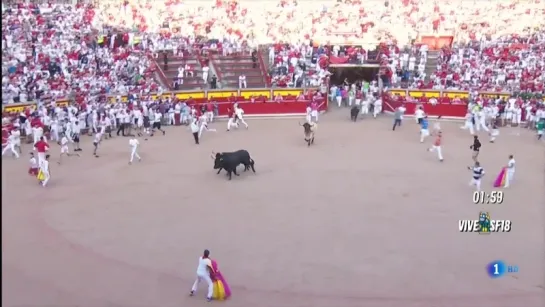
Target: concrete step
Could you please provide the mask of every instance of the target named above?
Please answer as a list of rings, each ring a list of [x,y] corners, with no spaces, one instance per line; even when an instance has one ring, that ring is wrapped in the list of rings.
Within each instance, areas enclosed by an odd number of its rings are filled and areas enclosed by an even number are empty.
[[[260,72],[259,65],[256,65],[256,68],[253,67],[253,63],[215,63],[216,66],[222,69],[232,70],[239,69],[252,69],[259,70]]]
[[[260,70],[250,70],[246,71],[236,70],[225,70],[221,69],[221,72],[222,76],[226,77],[229,76],[234,76],[238,78],[242,73],[248,78],[249,77],[259,77],[261,78],[263,76]]]
[[[178,75],[178,71],[176,70],[166,70],[168,71],[163,71],[166,76],[176,76]],[[195,76],[193,77],[201,77],[203,73],[199,70],[195,70],[193,75]],[[189,76],[187,76],[187,78],[192,78]]]

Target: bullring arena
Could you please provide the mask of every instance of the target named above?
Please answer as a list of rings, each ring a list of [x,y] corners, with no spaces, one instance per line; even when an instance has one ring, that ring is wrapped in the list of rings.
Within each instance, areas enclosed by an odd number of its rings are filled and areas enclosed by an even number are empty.
[[[230,306],[325,306],[404,306],[517,306],[538,307],[544,304],[544,250],[543,145],[536,142],[533,133],[522,131],[519,137],[505,132],[495,145],[484,142],[481,160],[487,172],[483,185],[490,192],[496,172],[506,163],[508,154],[514,154],[518,164],[516,182],[505,192],[505,202],[500,205],[475,205],[472,201],[472,189],[468,187],[471,137],[454,122],[443,122],[445,163],[441,163],[425,149],[430,145],[418,143],[418,129],[413,119],[407,119],[399,131],[391,132],[391,118],[368,119],[355,123],[349,122],[347,111],[332,111],[322,117],[314,146],[307,148],[297,119],[249,120],[250,128],[224,133],[224,122],[212,124],[221,132],[205,134],[200,146],[194,146],[189,131],[181,127],[168,128],[166,136],[156,136],[141,145],[142,162],[127,166],[129,153],[128,140],[121,137],[103,142],[98,160],[91,155],[91,138],[84,138],[82,158],[72,157],[57,165],[58,145],[52,145],[51,185],[44,189],[26,174],[27,159],[3,158],[3,219],[3,306],[103,307],[108,306],[204,306],[208,304]],[[225,302],[206,303],[203,284],[195,298],[187,296],[195,275],[197,259],[206,247],[217,260],[233,291],[233,297]],[[242,148],[249,150],[256,162],[257,173],[244,173],[230,181],[212,169],[211,151],[229,151]],[[510,219],[514,225],[511,233],[496,233],[487,236],[457,232],[458,219],[476,219],[480,210],[490,211],[493,219]],[[486,275],[485,265],[496,258],[520,266],[520,274],[493,280]]]

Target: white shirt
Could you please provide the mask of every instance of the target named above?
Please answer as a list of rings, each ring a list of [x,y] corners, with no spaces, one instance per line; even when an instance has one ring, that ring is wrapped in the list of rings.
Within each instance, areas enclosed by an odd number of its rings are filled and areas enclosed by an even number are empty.
[[[61,140],[61,144],[62,146],[66,146],[68,143],[68,138],[65,136],[63,136]]]
[[[42,172],[47,173],[48,173],[49,169],[49,161],[48,161],[44,159],[45,160],[42,160],[40,167],[42,171]]]
[[[243,109],[239,108],[237,108],[236,107],[235,112],[237,116],[237,117],[242,118],[242,116],[244,113]]]
[[[38,164],[36,159],[37,158],[33,157],[32,158],[31,157],[29,161],[30,167],[30,168],[34,168],[32,169],[38,168]]]
[[[424,111],[420,109],[417,109],[415,112],[415,117],[418,118],[423,118],[424,116]]]
[[[213,266],[212,265],[211,260],[207,258],[200,257],[199,260],[197,271],[197,275],[201,275],[200,276],[209,274],[209,267]]]
[[[129,145],[134,149],[138,147],[139,143],[139,141],[135,138],[129,140]]]
[[[509,172],[514,172],[515,170],[515,162],[514,158],[513,158],[509,160],[508,163],[507,167]]]
[[[199,127],[196,120],[192,122],[190,127],[192,132],[192,133],[196,133],[199,132]]]
[[[95,134],[94,142],[97,143],[99,143],[101,139],[102,135],[103,134],[99,132]]]
[[[158,112],[156,114],[155,112],[154,122],[159,123],[161,122],[162,114]]]

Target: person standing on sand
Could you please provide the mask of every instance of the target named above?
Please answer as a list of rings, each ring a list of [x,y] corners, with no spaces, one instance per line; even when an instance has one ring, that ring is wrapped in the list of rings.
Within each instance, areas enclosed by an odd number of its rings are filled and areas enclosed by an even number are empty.
[[[212,280],[209,273],[213,271],[212,262],[210,258],[210,251],[206,249],[203,254],[199,259],[197,270],[197,277],[194,283],[190,292],[190,296],[195,296],[199,284],[203,279],[208,284],[207,301],[211,301],[213,296],[213,292],[214,288]]]

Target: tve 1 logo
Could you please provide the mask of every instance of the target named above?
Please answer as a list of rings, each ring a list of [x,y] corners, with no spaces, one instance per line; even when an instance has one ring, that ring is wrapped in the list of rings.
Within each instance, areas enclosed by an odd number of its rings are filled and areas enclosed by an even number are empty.
[[[494,278],[498,278],[503,276],[507,274],[515,274],[519,272],[519,267],[516,265],[508,265],[504,262],[500,260],[496,260],[488,264],[486,268],[489,277]]]

